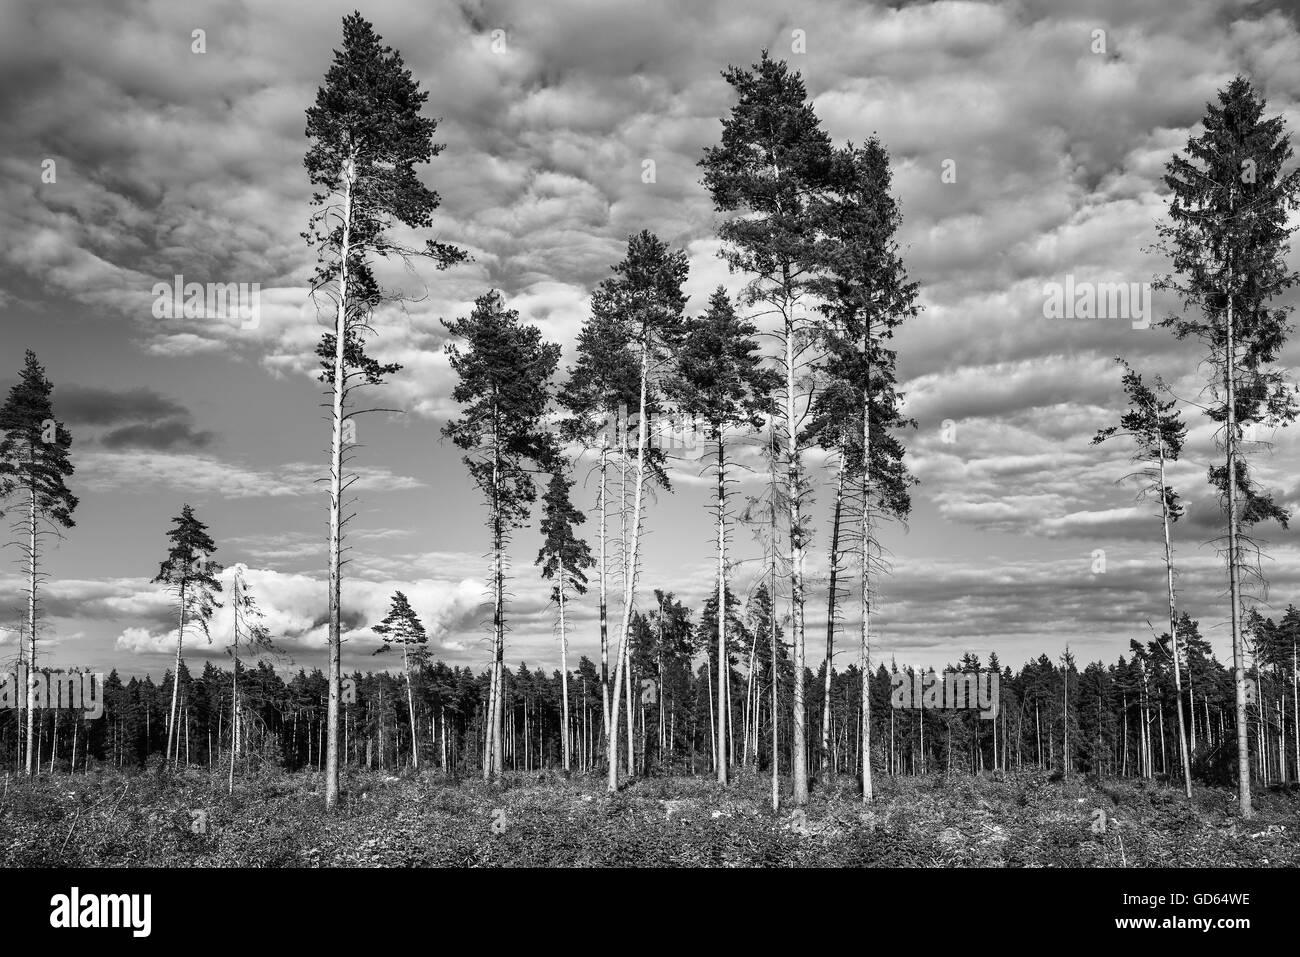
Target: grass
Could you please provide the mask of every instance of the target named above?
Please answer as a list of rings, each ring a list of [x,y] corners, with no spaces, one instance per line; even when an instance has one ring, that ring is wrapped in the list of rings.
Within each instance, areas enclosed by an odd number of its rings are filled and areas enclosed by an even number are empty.
[[[742,772],[728,789],[701,778],[655,778],[631,782],[615,795],[606,794],[602,779],[531,774],[488,785],[476,779],[448,783],[439,773],[401,776],[355,773],[345,779],[340,809],[325,813],[321,776],[267,771],[238,781],[230,796],[223,775],[193,770],[171,775],[156,773],[7,778],[0,799],[0,866],[347,867],[680,866],[1113,867],[1300,866],[1300,788],[1256,792],[1256,818],[1245,822],[1237,815],[1234,791],[1199,787],[1189,803],[1178,790],[1152,782],[1055,780],[1043,773],[880,779],[875,802],[864,808],[851,777],[815,790],[802,815],[787,803],[777,815],[770,809],[770,779]]]

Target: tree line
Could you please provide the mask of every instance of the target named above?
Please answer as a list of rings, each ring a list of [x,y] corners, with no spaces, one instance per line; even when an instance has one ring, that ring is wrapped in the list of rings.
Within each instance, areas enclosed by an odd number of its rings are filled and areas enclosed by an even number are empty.
[[[1197,621],[1184,614],[1179,620],[1183,694],[1176,686],[1169,634],[1131,644],[1129,656],[1079,667],[1068,649],[1055,661],[1044,654],[1013,671],[992,652],[985,661],[970,653],[935,674],[986,672],[999,675],[998,710],[988,719],[971,710],[895,707],[891,699],[901,673],[910,686],[921,668],[879,664],[864,684],[859,666],[805,671],[804,686],[825,690],[831,705],[813,715],[803,748],[811,781],[862,775],[861,741],[870,737],[872,767],[887,775],[994,772],[1038,768],[1059,774],[1178,780],[1185,740],[1193,776],[1206,784],[1229,785],[1235,781],[1235,697],[1232,671],[1217,660]],[[285,677],[274,661],[261,658],[222,669],[209,660],[196,678],[184,663],[157,682],[147,675],[123,681],[114,670],[103,682],[104,715],[91,721],[79,710],[41,707],[36,720],[33,759],[42,770],[76,773],[112,768],[211,767],[234,773],[263,767],[323,771],[329,683],[319,667]],[[768,701],[773,672],[759,652],[771,627],[771,602],[761,586],[734,617],[727,667],[717,668],[713,599],[696,616],[670,593],[655,590],[656,608],[635,616],[629,672],[635,687],[632,757],[615,751],[624,773],[640,776],[715,774],[721,764],[752,773],[770,773],[774,753],[780,775],[790,777],[795,753],[788,707],[796,683],[786,641],[778,643],[775,725]],[[341,722],[343,766],[393,772],[424,767],[455,777],[478,775],[492,760],[492,673],[423,659],[403,674],[355,671],[347,678]],[[523,664],[500,671],[503,771],[606,773],[598,666],[586,655],[568,674]],[[1253,780],[1263,785],[1300,781],[1300,734],[1296,704],[1300,609],[1291,604],[1278,621],[1253,614],[1248,622],[1252,696],[1248,714]],[[26,728],[10,709],[0,725],[0,763],[20,768]],[[865,683],[871,699],[869,736],[862,734],[860,696]],[[182,700],[174,736],[168,718],[175,698]],[[1180,735],[1175,716],[1181,700],[1188,735]],[[720,758],[716,728],[728,727]]]

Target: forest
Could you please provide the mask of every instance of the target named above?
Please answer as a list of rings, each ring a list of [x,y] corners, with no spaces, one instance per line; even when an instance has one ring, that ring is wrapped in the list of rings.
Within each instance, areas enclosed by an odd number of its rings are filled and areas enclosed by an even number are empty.
[[[45,813],[68,819],[61,797],[40,811],[41,788],[94,777],[97,814],[107,814],[119,779],[163,803],[182,792],[230,817],[288,787],[322,829],[386,786],[411,788],[405,801],[485,815],[507,790],[535,787],[582,802],[675,798],[671,785],[726,817],[765,814],[773,829],[805,835],[817,814],[869,843],[887,809],[931,800],[930,784],[955,794],[937,845],[915,850],[914,862],[943,863],[952,844],[988,863],[975,835],[948,836],[959,803],[994,788],[1009,817],[986,831],[1003,837],[1030,791],[1080,803],[1065,859],[1076,864],[1193,863],[1227,853],[1258,861],[1236,825],[1261,815],[1266,842],[1295,809],[1291,788],[1300,778],[1300,608],[1267,601],[1265,526],[1285,529],[1291,514],[1252,466],[1297,412],[1296,387],[1277,359],[1290,333],[1289,214],[1300,202],[1289,133],[1246,77],[1232,79],[1166,169],[1168,217],[1156,226],[1170,269],[1153,287],[1179,306],[1150,331],[1197,343],[1204,390],[1193,402],[1122,356],[1115,368],[1114,416],[1098,423],[1094,444],[1125,443],[1133,471],[1113,477],[1150,508],[1150,612],[1131,621],[1133,638],[1107,661],[1079,662],[1067,645],[1019,663],[965,651],[936,672],[876,649],[875,619],[890,602],[891,555],[883,531],[906,528],[915,486],[906,443],[912,432],[895,334],[924,307],[905,265],[889,150],[877,136],[836,144],[824,130],[799,73],[764,49],[752,65],[721,70],[733,103],[698,162],[724,260],[741,291],[718,287],[704,304],[687,302],[688,254],[647,228],[628,236],[625,254],[591,293],[589,316],[569,353],[491,288],[461,317],[444,321],[455,415],[426,439],[454,447],[481,501],[486,659],[476,667],[440,662],[419,610],[399,589],[384,620],[358,623],[347,607],[348,532],[367,518],[351,489],[383,450],[356,441],[358,417],[395,411],[366,400],[408,372],[379,358],[386,312],[404,293],[380,284],[380,260],[440,272],[468,261],[469,252],[431,228],[441,199],[423,175],[448,162],[420,82],[359,12],[344,18],[341,43],[306,115],[304,172],[315,194],[302,235],[316,262],[310,292],[323,330],[315,351],[328,421],[328,458],[320,463],[329,517],[319,548],[328,566],[326,661],[299,666],[280,648],[237,547],[222,545],[189,503],[161,530],[155,586],[174,599],[175,659],[162,675],[102,676],[103,716],[64,706],[24,673],[91,673],[43,649],[47,548],[76,534],[77,455],[51,375],[31,350],[0,412],[0,496],[16,530],[25,590],[14,670],[0,690],[0,760],[7,772],[0,817],[15,829]],[[1222,506],[1213,546],[1222,558],[1223,607],[1185,607],[1178,590],[1178,549],[1202,545],[1182,532],[1186,493],[1168,478],[1199,415],[1215,425],[1218,454],[1205,479]],[[658,503],[687,468],[708,484],[710,596],[696,608],[682,604],[673,581],[645,581],[644,552]],[[540,575],[554,611],[557,659],[510,666],[511,580]],[[955,674],[992,677],[997,711],[901,705],[891,695],[899,674],[927,689]],[[1151,834],[1111,847],[1085,816],[1109,787],[1152,812]],[[1231,828],[1234,851],[1190,841],[1169,859],[1159,815],[1182,805],[1205,835]],[[344,668],[344,649],[358,626],[381,638],[384,668]],[[575,606],[594,609],[600,654],[574,656]],[[110,839],[109,820],[84,861],[131,852],[130,829]],[[270,863],[322,861],[288,834]],[[1200,627],[1226,622],[1232,653],[1221,662]],[[199,640],[225,650],[227,667],[185,660]],[[787,854],[728,846],[703,863]],[[522,555],[515,533],[531,525],[541,532],[540,552]],[[18,862],[50,849],[35,837],[4,852]],[[742,534],[761,548],[761,562],[737,559]],[[1025,833],[1030,863],[1059,861]],[[221,606],[234,612],[228,635],[210,630]],[[1275,863],[1294,856],[1293,837],[1269,853]],[[898,863],[861,850],[857,863]],[[469,859],[501,863],[477,845]],[[168,854],[204,853],[180,842]]]
[[[1001,676],[998,714],[990,721],[971,710],[890,707],[891,676],[899,665],[878,665],[868,684],[876,769],[890,776],[1035,770],[1096,777],[1180,780],[1180,753],[1169,642],[1151,639],[1111,665],[1096,662],[1079,669],[1071,656],[1054,662],[1044,655],[1013,672],[992,654],[985,664],[968,654],[951,671],[995,671]],[[770,710],[771,667],[760,654],[772,611],[762,587],[728,627],[729,658],[722,709],[714,697],[716,656],[710,656],[716,605],[703,608],[698,621],[669,594],[655,591],[657,609],[634,615],[630,670],[635,693],[630,750],[618,754],[623,773],[646,777],[717,775],[717,712],[726,711],[725,755],[729,766],[770,773],[774,752],[780,777],[790,776],[790,715],[778,709],[775,751]],[[240,666],[239,677],[208,662],[197,678],[180,665],[179,763],[187,767],[229,769],[233,736],[240,774],[267,767],[322,771],[329,686],[321,669],[300,670],[286,681],[271,659]],[[343,707],[341,757],[344,767],[392,773],[424,767],[455,778],[476,775],[484,764],[490,674],[423,661],[411,674],[410,699],[404,677],[381,671],[351,674]],[[39,708],[34,759],[39,770],[79,774],[107,768],[133,770],[164,765],[173,676],[122,679],[113,671],[104,682],[104,715],[94,721],[72,709]],[[504,670],[503,769],[513,772],[561,771],[592,775],[605,769],[599,668],[584,655],[570,674],[569,764],[564,763],[564,684],[558,671],[521,664]],[[1300,610],[1291,604],[1279,623],[1256,615],[1248,621],[1252,678],[1259,691],[1250,713],[1254,780],[1261,786],[1295,783],[1294,657],[1300,633]],[[1184,664],[1186,726],[1194,781],[1225,787],[1235,784],[1232,742],[1234,704],[1232,678],[1185,612],[1177,623]],[[859,776],[861,671],[854,665],[826,676],[824,664],[804,680],[830,708],[814,708],[809,726],[810,773],[816,777]],[[793,687],[792,663],[784,643],[778,640],[777,701],[789,701]],[[0,753],[14,767],[24,726],[7,720]]]

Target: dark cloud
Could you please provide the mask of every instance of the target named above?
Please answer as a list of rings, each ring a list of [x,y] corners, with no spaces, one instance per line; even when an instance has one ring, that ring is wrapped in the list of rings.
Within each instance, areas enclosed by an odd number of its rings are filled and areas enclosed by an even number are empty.
[[[55,386],[55,406],[59,418],[77,432],[76,440],[116,451],[134,449],[158,451],[203,449],[212,445],[217,437],[216,433],[196,428],[192,423],[190,410],[172,398],[145,387],[123,390],[67,384]]]
[[[55,394],[58,414],[69,425],[115,426],[129,423],[152,422],[189,416],[188,409],[173,399],[144,387],[127,390],[116,390],[71,384],[57,386]]]
[[[185,420],[176,419],[154,424],[135,424],[116,429],[102,436],[99,443],[106,448],[117,450],[129,448],[164,450],[187,448],[195,449],[209,446],[215,438],[215,433],[196,429]]]

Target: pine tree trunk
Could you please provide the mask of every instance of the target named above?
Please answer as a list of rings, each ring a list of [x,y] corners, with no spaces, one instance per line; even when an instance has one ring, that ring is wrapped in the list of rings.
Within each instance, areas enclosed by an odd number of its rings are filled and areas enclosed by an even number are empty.
[[[37,493],[34,477],[29,488],[30,496],[28,514],[29,551],[27,555],[29,577],[28,582],[28,639],[29,643],[27,689],[27,752],[26,773],[32,777],[40,761],[33,759],[33,745],[35,729],[35,688],[34,684],[36,659],[37,609],[38,570],[37,563]]]
[[[339,286],[335,325],[335,352],[332,365],[333,377],[331,431],[329,557],[329,600],[328,722],[329,728],[325,780],[325,805],[332,810],[338,803],[339,774],[337,725],[341,680],[341,573],[343,434],[346,379],[347,312],[349,292],[349,264],[353,210],[353,186],[356,173],[354,156],[348,155],[342,169],[343,202],[341,229]]]
[[[413,700],[412,678],[409,660],[409,646],[403,643],[403,658],[404,670],[407,686],[408,711],[410,720],[411,732],[412,765],[414,770],[419,769],[417,725]]]
[[[637,458],[634,488],[631,546],[625,565],[624,598],[621,611],[620,648],[614,682],[610,727],[610,758],[607,779],[608,792],[615,793],[618,787],[617,750],[619,697],[627,678],[630,722],[630,675],[628,671],[628,649],[637,571],[637,563],[645,479],[646,413],[649,366],[649,345],[647,333],[643,331],[641,344]],[[631,731],[629,727],[629,750],[631,747]],[[629,759],[629,773],[634,763]]]
[[[1041,725],[1039,705],[1035,700],[1035,721],[1037,748],[1037,764],[1040,769],[1043,767],[1042,752],[1041,729]]]
[[[1068,666],[1063,666],[1063,772],[1063,777],[1068,778],[1070,767],[1069,735],[1068,733],[1069,711],[1068,687],[1069,681]]]
[[[716,771],[718,784],[728,785],[728,729],[730,724],[729,701],[729,665],[727,656],[725,587],[726,581],[725,550],[726,535],[725,520],[726,498],[725,473],[725,446],[721,429],[715,426],[714,437],[717,444],[717,479],[716,490],[717,512],[717,601],[718,707],[717,740],[715,750],[717,757]]]
[[[232,675],[232,712],[230,764],[228,772],[228,794],[233,794],[233,786],[234,770],[238,752],[238,736],[237,732],[239,719],[238,692],[238,670],[239,666],[238,651],[238,609],[236,604],[232,602],[235,607],[235,631],[233,643],[233,653],[234,669]]]
[[[770,498],[769,580],[769,613],[771,664],[771,793],[773,811],[779,811],[780,799],[779,773],[778,698],[779,679],[777,641],[777,596],[776,592],[778,535],[777,520],[777,492],[776,473],[777,469],[776,454],[775,429],[773,424],[771,447]]]
[[[500,497],[501,461],[497,406],[494,401],[492,411],[492,443],[493,465],[491,493],[491,523],[493,543],[493,643],[490,691],[483,768],[484,780],[490,780],[502,771],[504,758],[502,724],[504,685],[504,578],[503,561],[504,539]]]
[[[1175,597],[1170,539],[1170,517],[1167,498],[1164,493],[1165,483],[1165,463],[1164,442],[1159,442],[1159,477],[1162,511],[1167,587],[1177,710],[1177,724],[1185,793],[1186,797],[1191,798],[1190,757],[1183,713],[1181,672],[1175,603]]]
[[[744,742],[741,761],[742,767],[748,767],[748,757],[753,753],[757,762],[754,730],[755,726],[754,688],[755,684],[754,678],[758,642],[757,636],[753,636],[750,643],[750,653],[746,677],[746,683],[744,709],[744,723],[743,732]]]
[[[173,740],[175,736],[175,728],[177,716],[178,694],[180,679],[180,669],[182,658],[183,635],[186,615],[186,590],[189,572],[188,567],[183,574],[180,589],[180,607],[175,665],[168,725],[167,749],[165,755],[165,761],[170,761],[175,767],[175,758],[173,754]]]
[[[785,416],[787,451],[787,490],[790,531],[791,559],[791,624],[794,674],[791,736],[793,798],[797,806],[806,804],[808,797],[808,774],[806,748],[806,716],[805,683],[806,654],[803,615],[803,580],[804,546],[800,512],[802,480],[800,471],[799,434],[796,415],[796,368],[794,323],[787,304],[784,330]],[[789,289],[790,281],[788,266],[783,266],[785,285]]]
[[[845,471],[842,454],[837,474],[835,501],[833,511],[832,533],[830,547],[830,555],[824,686],[822,717],[822,766],[824,774],[828,769],[828,753],[830,748],[831,697],[834,632],[837,601],[840,526],[841,520]]]
[[[1229,545],[1228,554],[1231,611],[1230,616],[1234,665],[1237,725],[1239,804],[1243,819],[1253,818],[1249,773],[1250,764],[1247,725],[1245,674],[1240,616],[1237,485],[1235,472],[1237,449],[1235,397],[1235,343],[1233,284],[1233,272],[1231,262],[1228,269],[1225,358],[1225,383],[1227,418],[1225,429],[1228,530]],[[1233,203],[1231,193],[1229,199],[1230,215]]]
[[[716,773],[718,768],[719,745],[720,737],[717,732],[717,721],[715,715],[713,677],[710,661],[706,653],[705,661],[706,671],[706,684],[708,695],[712,770]]]
[[[602,733],[606,746],[607,759],[613,760],[613,752],[609,749],[610,709],[610,693],[608,659],[608,567],[607,548],[608,438],[606,433],[602,433],[599,474],[600,478],[599,503],[600,526],[599,539],[599,612],[602,712]]]
[[[1295,771],[1297,780],[1300,780],[1300,669],[1297,668],[1298,660],[1297,642],[1293,638],[1293,671],[1292,718],[1295,754]]]
[[[861,577],[860,586],[861,618],[860,651],[862,696],[860,721],[862,726],[861,745],[862,801],[867,804],[874,798],[870,752],[870,585],[871,503],[871,461],[872,437],[870,425],[870,394],[869,381],[863,384],[863,444],[861,522]],[[868,326],[866,347],[869,347],[870,334]]]
[[[562,558],[559,564],[559,584],[558,588],[560,636],[561,644],[562,728],[563,769],[568,773],[571,769],[570,746],[569,707],[567,656],[567,641],[565,611],[565,571]]]

